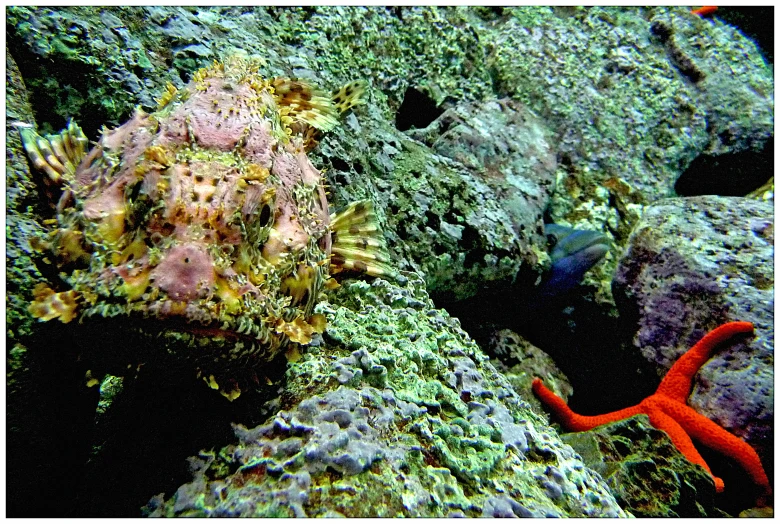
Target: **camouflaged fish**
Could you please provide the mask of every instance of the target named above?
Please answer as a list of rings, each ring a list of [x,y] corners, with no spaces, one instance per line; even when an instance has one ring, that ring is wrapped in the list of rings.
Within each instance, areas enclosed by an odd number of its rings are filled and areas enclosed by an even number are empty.
[[[17,124],[32,165],[45,174],[48,184],[61,191],[50,233],[31,242],[51,254],[66,288],[52,289],[48,283],[38,284],[29,311],[41,321],[81,322],[112,318],[139,320],[167,351],[193,361],[204,381],[232,400],[240,394],[240,384],[232,376],[269,361],[297,344],[306,345],[325,328],[325,316],[312,312],[324,288],[337,285],[330,276],[348,269],[376,276],[393,274],[370,201],[357,202],[330,216],[323,177],[306,156],[320,135],[337,125],[340,114],[361,102],[366,86],[361,82],[350,83],[331,98],[304,82],[287,79],[263,80],[252,61],[234,57],[197,71],[188,86],[179,90],[169,84],[159,101],[159,110],[148,115],[138,109],[130,121],[115,129],[105,131],[91,151],[82,130],[72,122],[59,135],[38,136],[29,125]]]

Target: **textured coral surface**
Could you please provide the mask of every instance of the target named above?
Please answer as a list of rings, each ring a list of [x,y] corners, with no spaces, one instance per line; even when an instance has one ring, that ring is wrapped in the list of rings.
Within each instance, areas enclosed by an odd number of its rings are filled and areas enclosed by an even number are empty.
[[[295,188],[327,182],[332,209],[370,198],[399,267],[419,273],[438,307],[473,296],[479,301],[459,310],[471,336],[517,315],[514,302],[480,294],[497,288],[522,301],[548,264],[542,221],[604,232],[615,244],[567,309],[523,317],[531,344],[552,355],[575,389],[570,402],[601,411],[640,399],[657,385],[657,374],[642,360],[653,340],[667,360],[710,326],[704,320],[752,320],[760,336],[740,358],[704,368],[690,404],[705,408],[721,425],[747,428],[753,443],[772,442],[766,430],[766,387],[767,342],[773,335],[760,303],[774,279],[737,256],[733,234],[694,244],[714,256],[684,256],[660,293],[630,293],[617,311],[610,286],[616,265],[643,265],[622,256],[647,204],[672,196],[681,172],[693,194],[701,194],[717,168],[767,154],[773,128],[773,72],[752,42],[717,17],[699,18],[686,7],[300,7],[11,7],[7,9],[7,286],[9,516],[132,516],[156,494],[146,510],[157,514],[351,515],[464,516],[620,515],[629,491],[649,507],[709,507],[705,492],[680,487],[683,504],[653,481],[612,487],[593,472],[512,391],[529,369],[554,369],[550,363],[534,364],[506,380],[445,313],[433,307],[420,281],[369,284],[349,281],[318,310],[329,318],[322,336],[297,312],[313,313],[314,266],[293,267],[278,258],[286,244],[316,254],[331,249],[327,234],[316,243],[298,203],[327,215],[327,205]],[[57,192],[37,173],[30,173],[13,121],[33,123],[42,134],[61,130],[71,117],[94,143],[107,125],[106,150],[150,169],[145,186],[130,184],[136,174],[127,170],[99,193],[79,195],[84,212],[101,223],[98,256],[78,250],[78,233],[59,236],[60,256],[45,246]],[[239,51],[258,60],[260,76],[300,78],[330,91],[356,79],[366,80],[368,104],[357,108],[312,151],[272,155],[281,138],[268,118],[256,119],[230,97],[247,94],[246,85],[215,82],[203,91],[185,91],[197,71]],[[235,300],[248,289],[260,314],[288,315],[268,332],[283,348],[285,336],[311,341],[305,352],[264,365],[232,404],[206,387],[235,387],[220,377],[195,379],[187,354],[227,355],[236,340],[214,345],[214,330],[181,336],[152,322],[156,318],[212,318],[216,302],[240,331],[254,330],[258,318]],[[177,228],[115,250],[114,237],[155,212],[149,205],[174,191],[185,200]],[[70,304],[63,292],[74,285],[93,298],[100,323],[37,322],[27,308],[37,293],[50,309]],[[691,313],[692,323],[670,323],[669,330],[644,329],[644,344],[633,345],[642,297]],[[728,219],[716,227],[752,240],[746,251],[766,259],[772,236],[771,211],[759,210],[749,225]],[[255,251],[230,250],[245,234],[215,219],[220,202],[260,224]],[[745,195],[767,180],[769,172],[747,169],[751,177],[719,176]],[[178,184],[145,201],[157,186],[155,163],[177,171]],[[667,474],[666,458],[649,452],[647,468],[620,478],[657,479],[654,470]],[[244,194],[212,192],[214,179],[238,183],[241,176],[252,180]],[[142,298],[149,287],[193,306],[182,309]],[[726,217],[755,206],[742,199],[711,209]],[[265,187],[285,188],[272,196],[279,214],[270,226]],[[136,323],[122,322],[126,311],[160,303]],[[160,92],[166,101],[158,130],[147,116],[159,109]],[[275,283],[236,280],[269,270]],[[202,181],[187,173],[185,163],[204,174]],[[97,363],[121,376],[101,377]],[[746,507],[739,502],[725,508],[734,515]],[[742,403],[727,388],[759,403]],[[235,275],[223,267],[243,261]],[[236,133],[251,120],[248,137]],[[151,242],[167,237],[163,251]],[[53,293],[35,287],[45,280]]]
[[[288,368],[288,406],[258,428],[236,427],[237,443],[193,459],[193,481],[173,492],[156,497],[146,509],[153,516],[346,516],[350,517],[451,516],[625,516],[598,478],[540,420],[447,313],[433,308],[418,276],[412,276],[404,286],[377,279],[371,284],[354,280],[346,284],[331,298],[333,305],[320,305],[331,325],[321,345],[312,348]]]

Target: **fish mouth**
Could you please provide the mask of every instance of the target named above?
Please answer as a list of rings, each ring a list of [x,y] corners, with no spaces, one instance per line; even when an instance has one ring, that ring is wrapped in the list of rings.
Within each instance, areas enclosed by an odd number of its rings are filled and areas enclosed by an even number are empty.
[[[552,244],[550,254],[553,263],[563,258],[581,253],[588,253],[587,257],[593,259],[594,263],[603,256],[609,249],[609,238],[601,232],[589,230],[579,230],[555,224],[545,224],[545,231]]]
[[[196,304],[168,300],[156,302],[157,308],[146,305],[129,308],[127,303],[121,305],[104,303],[90,307],[81,314],[80,324],[110,325],[113,331],[119,322],[119,332],[131,331],[146,338],[145,348],[139,348],[139,353],[148,353],[160,349],[171,355],[180,355],[186,360],[197,364],[208,363],[210,368],[229,368],[235,365],[248,366],[255,362],[267,362],[274,359],[288,340],[284,334],[278,333],[265,321],[257,317],[253,318],[246,314],[221,321],[203,307]]]
[[[41,353],[46,360],[67,362],[79,369],[79,375],[73,378],[89,386],[98,385],[108,376],[122,377],[134,381],[140,378],[144,384],[161,380],[170,385],[198,383],[200,387],[207,387],[232,402],[240,397],[252,399],[274,395],[285,378],[290,353],[286,351],[290,344],[286,335],[277,333],[271,327],[268,342],[254,334],[256,328],[250,327],[249,332],[238,333],[239,327],[231,325],[226,329],[215,322],[205,323],[194,322],[181,318],[154,318],[136,311],[112,316],[103,316],[99,314],[81,315],[78,321],[66,324],[59,322],[47,322],[34,334],[30,344],[35,347],[47,349],[50,354]]]

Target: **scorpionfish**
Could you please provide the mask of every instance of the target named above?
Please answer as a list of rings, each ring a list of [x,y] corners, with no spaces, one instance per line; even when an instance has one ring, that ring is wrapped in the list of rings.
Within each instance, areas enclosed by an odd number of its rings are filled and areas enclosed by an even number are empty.
[[[114,318],[139,328],[166,350],[188,360],[207,384],[233,401],[241,392],[236,370],[259,379],[251,370],[309,342],[325,329],[325,317],[313,311],[325,288],[338,286],[331,275],[345,270],[376,276],[395,275],[370,201],[356,202],[331,216],[323,176],[307,157],[320,135],[338,124],[341,113],[364,101],[365,81],[351,82],[331,97],[305,82],[285,78],[263,79],[254,61],[240,57],[231,57],[195,72],[189,84],[180,90],[169,84],[150,115],[138,109],[126,124],[104,132],[91,151],[83,131],[72,121],[59,135],[40,136],[28,124],[17,124],[29,159],[58,198],[48,233],[32,243],[48,254],[60,277],[56,290],[40,282],[28,310],[39,320],[86,323]]]

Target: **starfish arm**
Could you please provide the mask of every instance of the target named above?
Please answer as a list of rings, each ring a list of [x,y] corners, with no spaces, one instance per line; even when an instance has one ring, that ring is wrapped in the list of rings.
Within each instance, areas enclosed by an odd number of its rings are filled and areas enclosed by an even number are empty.
[[[697,450],[694,445],[691,438],[683,427],[671,416],[667,414],[661,409],[657,407],[656,403],[651,403],[647,410],[649,416],[650,422],[654,427],[667,433],[674,446],[690,461],[703,467],[710,475],[713,479],[718,494],[724,490],[724,484],[722,479],[713,475],[711,470]]]
[[[563,400],[545,386],[540,378],[535,378],[532,383],[532,390],[541,401],[552,413],[565,429],[569,431],[586,431],[605,424],[621,420],[643,412],[638,405],[602,415],[592,416],[585,416],[574,413],[566,404]]]
[[[718,345],[739,333],[752,333],[754,325],[749,322],[730,322],[718,327],[706,335],[696,344],[679,358],[666,374],[656,392],[664,395],[685,404],[691,390],[693,378],[700,368],[709,358],[711,354]]]
[[[708,418],[698,413],[687,405],[681,404],[671,399],[665,399],[661,397],[656,399],[661,409],[669,416],[674,418],[683,431],[698,442],[736,461],[748,474],[761,491],[759,500],[765,502],[771,495],[772,491],[768,478],[757,453],[751,446],[738,437],[730,433]]]

